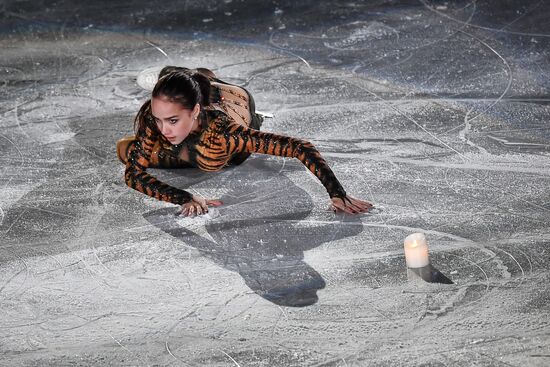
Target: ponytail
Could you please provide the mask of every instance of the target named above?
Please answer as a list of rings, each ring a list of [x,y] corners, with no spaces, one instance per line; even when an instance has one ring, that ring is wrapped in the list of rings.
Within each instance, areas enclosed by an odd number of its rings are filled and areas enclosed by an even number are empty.
[[[211,89],[210,81],[206,76],[201,73],[197,72],[196,72],[191,75],[192,79],[196,81],[200,89],[201,93],[201,103],[200,101],[201,106],[208,106],[210,103],[210,87]]]

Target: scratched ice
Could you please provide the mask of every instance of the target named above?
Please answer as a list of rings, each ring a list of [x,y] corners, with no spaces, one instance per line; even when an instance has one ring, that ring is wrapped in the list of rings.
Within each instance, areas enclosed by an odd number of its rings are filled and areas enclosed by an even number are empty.
[[[549,289],[550,193],[550,5],[544,1],[317,1],[179,1],[153,6],[143,1],[105,1],[37,2],[9,0],[2,2],[0,87],[0,366],[114,365],[251,366],[479,365],[547,366],[550,358]],[[317,180],[296,160],[255,155],[242,165],[211,174],[193,170],[149,170],[164,182],[225,203],[205,216],[186,218],[175,216],[179,208],[130,190],[123,182],[124,166],[115,159],[115,140],[131,133],[133,116],[149,95],[155,72],[166,65],[207,66],[224,80],[246,86],[255,96],[257,108],[275,115],[264,122],[264,130],[308,139],[318,147],[350,194],[372,200],[378,209],[362,217],[341,217],[327,210],[328,196]],[[456,283],[451,286],[431,284],[418,288],[407,283],[401,242],[410,232],[426,232],[434,265]]]

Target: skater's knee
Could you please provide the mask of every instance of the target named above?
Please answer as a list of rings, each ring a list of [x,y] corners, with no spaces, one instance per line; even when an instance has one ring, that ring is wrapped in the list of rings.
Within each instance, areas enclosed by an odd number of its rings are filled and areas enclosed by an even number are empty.
[[[128,157],[128,152],[130,147],[136,140],[135,136],[131,135],[133,136],[127,136],[117,141],[117,156],[120,161],[125,164],[127,163]]]

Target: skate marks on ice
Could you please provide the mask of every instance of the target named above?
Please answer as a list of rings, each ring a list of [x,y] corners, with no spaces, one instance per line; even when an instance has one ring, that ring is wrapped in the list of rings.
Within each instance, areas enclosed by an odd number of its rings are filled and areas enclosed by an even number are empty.
[[[417,25],[408,32],[387,21],[392,11],[372,15],[377,22],[351,19],[346,27],[327,21],[328,35],[334,58],[326,61],[345,68],[359,59],[353,78],[365,76],[373,81],[356,83],[375,94],[363,91],[354,96],[361,113],[338,107],[333,116],[327,102],[327,90],[346,94],[331,101],[349,107],[350,84],[337,88],[342,81],[332,68],[324,88],[311,88],[306,79],[316,77],[300,58],[288,66],[302,65],[301,68],[278,68],[252,78],[253,74],[243,74],[245,68],[223,64],[226,60],[215,60],[222,76],[250,75],[250,90],[258,93],[260,104],[278,113],[265,129],[311,137],[334,166],[349,192],[365,193],[366,184],[386,210],[379,217],[364,219],[360,240],[369,244],[368,252],[357,251],[352,239],[362,226],[318,220],[318,227],[327,226],[344,233],[343,240],[303,254],[322,240],[316,231],[299,227],[317,220],[319,213],[310,214],[312,205],[308,197],[284,210],[285,186],[273,196],[233,186],[221,195],[227,204],[209,219],[192,223],[162,212],[151,212],[152,220],[167,221],[167,230],[175,229],[175,241],[146,222],[146,233],[133,233],[136,215],[151,210],[151,202],[132,192],[121,181],[120,166],[112,160],[115,140],[130,128],[131,116],[143,95],[130,76],[149,65],[164,62],[165,56],[150,44],[146,50],[133,43],[125,57],[104,46],[114,62],[97,52],[103,61],[90,59],[97,66],[110,71],[106,77],[89,83],[74,83],[74,107],[55,95],[50,106],[29,91],[6,111],[3,158],[13,169],[37,177],[44,172],[37,169],[48,161],[38,160],[22,142],[37,144],[42,128],[50,144],[39,155],[51,160],[51,178],[20,201],[3,205],[3,231],[13,246],[4,249],[4,260],[14,267],[6,269],[1,296],[13,298],[24,310],[30,304],[22,293],[41,299],[30,307],[40,317],[35,322],[47,321],[58,310],[43,308],[60,301],[56,291],[37,293],[33,251],[48,251],[51,268],[65,269],[70,276],[75,271],[70,265],[87,270],[81,258],[62,256],[67,250],[88,249],[91,275],[85,278],[87,287],[61,277],[59,281],[83,293],[75,298],[81,302],[87,294],[102,295],[94,284],[120,282],[96,271],[103,261],[116,259],[122,263],[105,263],[115,274],[126,272],[125,264],[144,257],[149,245],[162,244],[163,254],[172,243],[195,247],[204,256],[190,260],[187,265],[214,263],[239,275],[258,294],[269,293],[283,304],[302,304],[316,300],[312,293],[321,294],[321,301],[311,307],[291,309],[281,307],[281,320],[265,333],[266,318],[251,319],[255,331],[247,331],[248,343],[224,334],[229,327],[216,321],[200,320],[200,330],[217,330],[222,338],[199,341],[183,337],[178,349],[176,333],[162,343],[162,355],[193,365],[192,355],[198,350],[219,364],[255,365],[247,356],[263,353],[273,357],[273,365],[322,364],[363,365],[399,360],[404,366],[413,356],[423,355],[427,363],[455,364],[477,358],[488,364],[524,364],[529,355],[542,362],[548,348],[533,349],[548,330],[544,315],[547,309],[548,217],[546,157],[530,155],[526,148],[534,136],[542,146],[532,146],[532,153],[547,153],[547,96],[516,87],[531,75],[518,72],[516,61],[503,45],[476,34],[509,62],[513,75],[508,74],[503,62],[480,43],[455,30],[429,21],[438,19],[406,11],[400,25]],[[223,289],[215,273],[187,294],[185,286],[176,289],[153,286],[140,274],[133,287],[117,289],[105,284],[121,305],[111,306],[98,297],[78,310],[68,299],[63,315],[75,313],[89,320],[69,317],[42,326],[64,329],[88,322],[82,333],[88,347],[90,337],[109,331],[106,339],[98,339],[112,362],[114,349],[124,350],[134,363],[147,364],[135,354],[154,354],[150,336],[129,327],[152,315],[148,307],[162,298],[175,307],[158,309],[158,318],[181,312],[181,335],[193,328],[178,296],[199,300],[199,308],[211,294],[207,285]],[[433,261],[459,284],[452,289],[402,294],[403,257],[397,254],[400,242],[410,227],[449,233],[476,241],[458,249],[452,240],[433,239]],[[247,165],[191,183],[186,172],[180,186],[208,192],[207,185],[238,185],[240,176],[250,179]],[[101,314],[131,308],[126,300],[142,289],[152,294],[146,301],[136,298],[135,316],[120,324],[128,331],[112,330],[115,323]],[[158,258],[158,267],[175,273],[160,273],[174,284],[186,283],[176,262],[184,256],[176,250]],[[545,42],[524,39],[528,50],[532,46],[532,63],[526,68],[541,66],[540,79],[531,85],[546,86],[545,62],[536,54]],[[19,326],[33,318],[12,317],[5,341],[18,348],[26,343]],[[119,111],[101,122],[79,117],[77,129],[62,117],[66,114]],[[154,41],[166,54],[183,61],[181,42]],[[43,337],[50,362],[53,350],[69,350],[58,337]],[[250,307],[258,315],[279,309],[252,293],[247,299],[270,307]],[[372,174],[364,182],[349,170],[357,161]],[[464,144],[458,133],[464,128],[465,115],[470,125],[463,137],[488,151],[488,157],[474,146]],[[479,2],[466,3],[462,20],[478,15]],[[285,231],[304,241],[284,249]],[[470,162],[455,160],[455,153],[439,142],[436,137],[466,156]],[[463,68],[469,61],[460,57],[469,53],[483,68]],[[309,287],[309,293],[294,289],[276,292],[281,284]],[[243,303],[238,294],[229,307],[223,306],[232,316],[239,311],[235,305]],[[9,187],[22,177],[10,174],[1,184]],[[386,320],[372,317],[369,307],[372,302]],[[304,51],[307,46],[290,50],[304,59],[312,60]],[[401,337],[410,334],[424,341],[423,347]],[[311,350],[307,362],[293,354]],[[198,66],[203,54],[185,61]],[[66,153],[52,150],[57,144],[65,144]],[[143,57],[153,50],[163,60]],[[290,34],[278,30],[272,40],[281,41],[281,35]],[[39,127],[40,115],[53,121]],[[268,95],[276,83],[279,96]],[[237,322],[233,330],[243,330],[244,322]],[[99,98],[86,102],[85,92]],[[87,329],[105,321],[106,328]],[[284,342],[273,348],[273,336]],[[339,238],[328,229],[326,239]],[[299,197],[289,183],[290,197]],[[415,53],[416,45],[430,54]],[[303,88],[318,92],[304,96]],[[21,126],[11,126],[16,115]],[[403,320],[403,310],[414,310]],[[332,255],[321,261],[325,249]],[[355,123],[342,129],[342,121]],[[66,341],[75,337],[66,330]],[[11,84],[10,94],[20,91]],[[505,89],[512,76],[512,89]],[[330,131],[330,139],[320,141]]]
[[[273,46],[315,61],[350,70],[356,77],[388,87],[393,93],[378,94],[375,90],[365,90],[369,96],[386,103],[388,107],[395,108],[392,102],[412,99],[430,102],[432,109],[450,109],[461,119],[454,128],[443,131],[433,131],[421,121],[408,120],[436,140],[442,139],[463,161],[472,159],[462,155],[469,150],[484,155],[494,154],[496,146],[498,151],[528,151],[545,154],[549,151],[548,140],[548,127],[529,118],[535,108],[535,115],[548,117],[548,90],[550,83],[547,45],[550,40],[550,33],[539,32],[546,27],[540,24],[538,32],[533,32],[533,21],[546,11],[548,6],[539,1],[528,2],[516,11],[509,10],[495,18],[491,4],[472,1],[441,5],[436,2],[422,1],[419,7],[409,9],[397,7],[390,9],[368,5],[356,5],[372,13],[372,19],[348,22],[296,32],[284,29],[273,32],[269,41]]]
[[[328,242],[357,235],[363,230],[359,217],[342,217],[342,222],[336,218],[330,223],[312,227],[295,225],[306,219],[313,209],[313,204],[309,195],[285,176],[267,165],[261,158],[252,158],[241,166],[224,172],[216,178],[224,187],[225,194],[220,197],[224,205],[211,211],[207,217],[183,218],[176,216],[174,208],[165,208],[146,213],[144,218],[156,227],[196,249],[203,255],[222,267],[238,273],[250,289],[264,298],[278,305],[289,306],[307,306],[315,303],[318,299],[317,291],[325,287],[325,281],[319,273],[304,261],[304,252]]]

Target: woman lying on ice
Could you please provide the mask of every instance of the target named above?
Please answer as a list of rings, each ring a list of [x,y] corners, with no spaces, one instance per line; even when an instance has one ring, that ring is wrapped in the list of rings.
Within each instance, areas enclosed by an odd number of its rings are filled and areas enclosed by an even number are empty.
[[[125,181],[130,187],[157,199],[181,205],[181,215],[188,216],[200,215],[208,212],[208,206],[221,206],[221,201],[205,199],[161,182],[146,172],[147,168],[173,168],[196,167],[205,171],[218,171],[227,166],[238,165],[245,161],[251,153],[256,153],[297,158],[320,180],[329,194],[333,211],[354,214],[367,212],[373,205],[368,202],[349,197],[326,162],[312,144],[304,140],[259,131],[264,117],[256,113],[254,100],[246,89],[220,81],[209,69],[190,69],[179,67],[167,66],[160,71],[158,80],[152,92],[152,98],[143,104],[134,121],[135,136],[125,137],[117,142],[117,157],[126,164]]]

